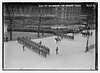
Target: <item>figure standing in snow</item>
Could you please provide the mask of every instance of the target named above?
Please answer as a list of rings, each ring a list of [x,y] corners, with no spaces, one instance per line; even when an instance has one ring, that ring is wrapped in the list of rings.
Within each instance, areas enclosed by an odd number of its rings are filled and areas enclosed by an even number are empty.
[[[56,49],[56,56],[58,53],[58,46]]]
[[[25,46],[23,44],[23,51],[25,51]]]

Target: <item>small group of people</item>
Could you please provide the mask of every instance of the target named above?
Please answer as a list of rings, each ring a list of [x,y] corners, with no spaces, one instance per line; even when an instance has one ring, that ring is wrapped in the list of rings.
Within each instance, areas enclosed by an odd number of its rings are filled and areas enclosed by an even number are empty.
[[[86,31],[82,31],[81,34],[85,36],[89,36],[93,34],[93,32]]]
[[[31,37],[27,37],[26,35],[26,39],[32,40],[31,39]]]
[[[58,47],[56,47],[56,56],[58,53]],[[42,42],[42,41],[40,41],[39,43],[41,46]]]
[[[58,41],[62,41],[61,40],[57,35],[57,38],[55,38],[57,44]]]
[[[58,47],[56,47],[56,55],[58,55]],[[39,43],[41,46],[42,42],[42,41],[40,41]]]

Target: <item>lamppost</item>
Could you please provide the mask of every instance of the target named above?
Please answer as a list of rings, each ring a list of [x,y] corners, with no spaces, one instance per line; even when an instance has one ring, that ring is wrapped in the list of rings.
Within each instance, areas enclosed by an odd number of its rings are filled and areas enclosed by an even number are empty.
[[[86,49],[85,52],[88,52],[89,50],[88,46],[89,40],[89,34],[87,37]]]

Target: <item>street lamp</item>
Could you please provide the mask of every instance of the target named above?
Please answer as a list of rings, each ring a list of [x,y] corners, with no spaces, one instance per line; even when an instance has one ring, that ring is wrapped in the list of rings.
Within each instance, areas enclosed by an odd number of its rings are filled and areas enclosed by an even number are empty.
[[[89,34],[87,37],[86,49],[85,52],[88,52],[89,50],[88,46],[89,40]]]

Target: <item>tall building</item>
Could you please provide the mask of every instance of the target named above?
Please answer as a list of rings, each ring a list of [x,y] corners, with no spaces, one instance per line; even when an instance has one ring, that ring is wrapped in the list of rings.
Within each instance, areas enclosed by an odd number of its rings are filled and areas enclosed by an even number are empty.
[[[81,5],[65,5],[63,6],[59,6],[55,8],[55,15],[59,18],[63,20],[71,20],[75,21],[80,20],[81,10]]]
[[[58,20],[58,24],[60,22],[70,23],[71,22],[76,22],[80,21],[81,11],[81,5],[72,4],[70,5],[22,5],[18,4],[20,5],[12,5],[15,6],[16,10],[14,14],[14,16],[22,16],[26,17],[24,16],[29,17],[41,17],[39,16],[44,17],[53,17],[56,19],[47,19],[47,21],[51,21],[50,20],[52,21],[50,22],[57,23]],[[34,20],[36,19],[32,20],[33,21],[35,21],[31,23],[33,23],[39,20]],[[45,20],[44,22],[46,22]]]
[[[93,24],[94,23],[95,15],[95,5],[93,4],[84,4],[86,5],[82,5],[81,15],[82,13],[82,15],[86,15],[87,17],[87,24]]]

